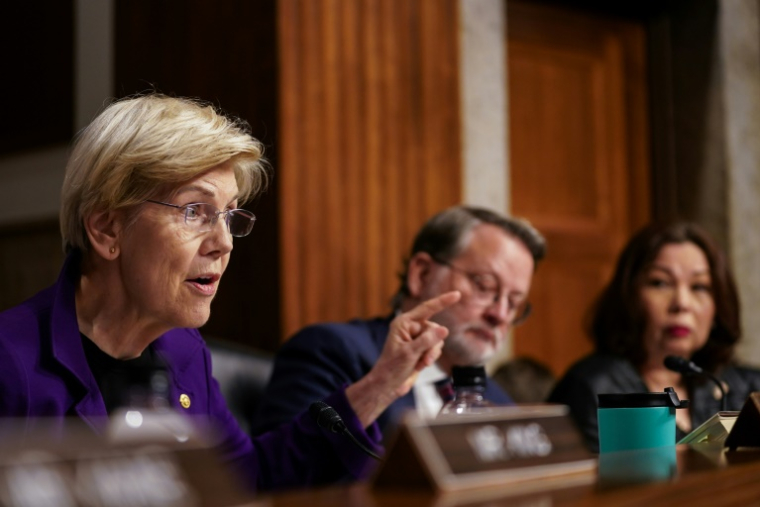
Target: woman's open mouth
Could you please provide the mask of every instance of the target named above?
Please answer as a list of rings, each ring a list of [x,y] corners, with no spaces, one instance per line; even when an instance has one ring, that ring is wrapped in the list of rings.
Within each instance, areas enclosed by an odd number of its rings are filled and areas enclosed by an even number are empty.
[[[201,294],[208,296],[214,295],[216,291],[218,281],[220,277],[219,275],[210,274],[208,275],[202,275],[198,277],[185,280]]]

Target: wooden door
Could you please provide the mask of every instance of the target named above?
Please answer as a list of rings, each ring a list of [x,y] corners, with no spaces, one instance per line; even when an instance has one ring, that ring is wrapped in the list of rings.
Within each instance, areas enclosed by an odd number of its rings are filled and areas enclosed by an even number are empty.
[[[512,213],[528,218],[547,237],[548,255],[535,276],[531,297],[535,314],[515,332],[514,355],[528,355],[547,363],[556,374],[562,374],[570,364],[593,349],[584,331],[584,319],[590,306],[611,273],[618,254],[628,237],[650,219],[649,157],[645,59],[645,33],[643,24],[536,4],[509,1],[507,10],[511,186]]]
[[[455,0],[351,0],[279,0],[278,5],[280,64],[279,208],[281,223],[283,331],[285,337],[309,323],[391,313],[389,302],[398,285],[397,274],[417,229],[432,213],[459,202],[461,194],[457,59],[457,13]]]

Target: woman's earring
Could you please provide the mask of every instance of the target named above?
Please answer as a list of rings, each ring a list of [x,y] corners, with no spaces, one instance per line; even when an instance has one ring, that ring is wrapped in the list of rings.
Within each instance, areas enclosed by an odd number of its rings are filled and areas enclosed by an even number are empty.
[[[116,249],[113,245],[111,248],[110,246],[109,252],[112,254],[114,254],[116,250]]]

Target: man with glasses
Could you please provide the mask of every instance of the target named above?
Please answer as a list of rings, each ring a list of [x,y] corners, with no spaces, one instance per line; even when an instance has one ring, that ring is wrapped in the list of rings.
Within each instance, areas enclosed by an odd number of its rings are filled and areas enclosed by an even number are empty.
[[[436,416],[443,403],[440,393],[441,380],[449,377],[452,367],[482,365],[492,358],[504,343],[510,329],[523,321],[530,313],[528,294],[536,264],[545,255],[545,242],[542,236],[525,221],[508,217],[483,208],[456,206],[434,215],[417,234],[400,280],[402,284],[393,299],[394,314],[407,311],[425,301],[447,291],[458,290],[463,296],[458,303],[437,314],[431,319],[450,330],[437,363],[421,371],[412,390],[405,396],[398,398],[377,420],[384,434],[395,426],[404,411],[414,408],[423,416]],[[257,415],[252,414],[253,433],[257,434],[290,420],[324,395],[365,376],[380,355],[393,315],[382,318],[309,326],[292,337],[277,354],[274,370]],[[496,404],[512,404],[511,399],[494,383],[487,383],[485,397]]]

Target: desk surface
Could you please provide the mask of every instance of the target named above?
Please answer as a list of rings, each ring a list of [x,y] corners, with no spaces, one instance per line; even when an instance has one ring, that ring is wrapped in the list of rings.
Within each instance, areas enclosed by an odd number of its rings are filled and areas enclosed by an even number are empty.
[[[421,491],[374,491],[368,483],[288,493],[259,498],[257,502],[274,507],[323,507],[336,505],[354,507],[476,507],[518,506],[533,507],[583,506],[644,506],[648,507],[682,505],[691,507],[725,505],[760,505],[760,450],[747,450],[727,452],[719,448],[679,446],[672,449],[675,458],[669,473],[657,476],[656,468],[664,461],[658,458],[643,468],[639,483],[621,484],[621,479],[635,480],[636,472],[631,469],[645,454],[637,452],[616,453],[618,459],[608,460],[604,455],[600,461],[599,471],[594,475],[553,485],[539,480],[516,487],[512,486],[499,489],[439,494]],[[645,476],[653,469],[658,479]]]

